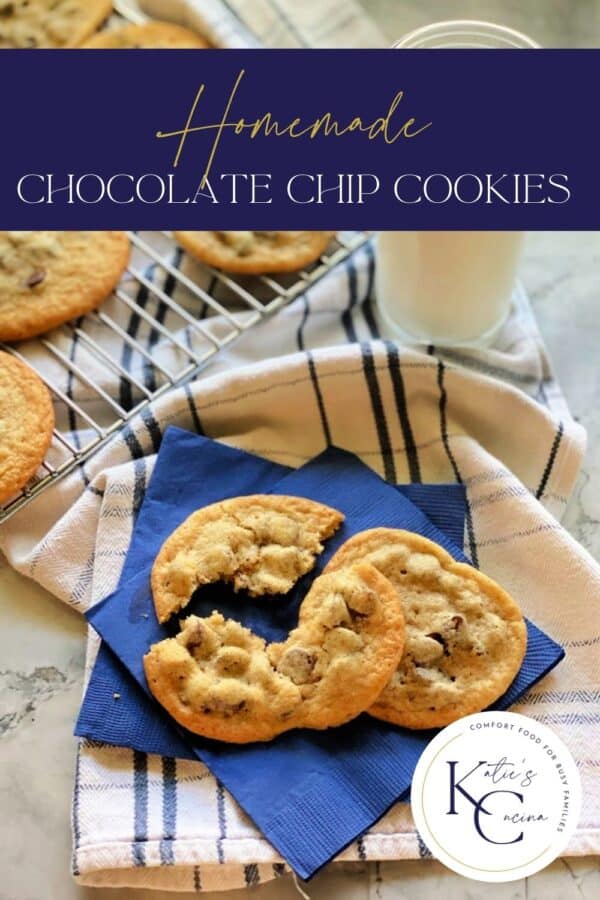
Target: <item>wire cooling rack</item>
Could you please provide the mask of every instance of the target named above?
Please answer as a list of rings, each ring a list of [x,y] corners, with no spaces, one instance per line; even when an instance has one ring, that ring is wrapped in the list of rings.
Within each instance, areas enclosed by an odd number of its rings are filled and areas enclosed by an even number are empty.
[[[300,295],[369,239],[365,232],[340,232],[320,259],[307,269],[288,276],[234,277],[191,259],[165,231],[128,233],[132,244],[132,259],[114,293],[96,310],[36,339],[14,345],[0,344],[0,348],[33,366],[50,390],[55,405],[56,423],[52,443],[41,468],[25,489],[0,508],[0,523],[94,454],[133,417],[164,393],[194,378],[236,340]]]

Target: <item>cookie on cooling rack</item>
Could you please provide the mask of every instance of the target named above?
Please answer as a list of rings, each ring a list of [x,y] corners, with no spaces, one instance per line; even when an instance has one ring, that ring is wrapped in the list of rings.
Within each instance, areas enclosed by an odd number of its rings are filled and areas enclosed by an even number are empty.
[[[405,651],[399,666],[376,702],[368,711],[372,716],[413,729],[442,727],[466,715],[485,709],[505,692],[519,671],[526,651],[527,631],[521,611],[513,599],[500,586],[471,566],[456,562],[442,547],[414,533],[401,530],[378,528],[356,534],[342,545],[326,566],[325,573],[334,572],[363,561],[375,566],[394,585],[403,603],[406,626]]]
[[[381,691],[399,662],[404,640],[402,605],[392,584],[373,567],[363,564],[316,578],[300,608],[298,625],[283,643],[269,644],[234,620],[227,620],[217,612],[206,618],[191,616],[183,622],[180,635],[155,644],[143,659],[146,676],[151,693],[181,725],[194,732],[218,740],[239,743],[268,740],[285,731],[295,728],[323,729],[345,723],[369,707]]]
[[[175,239],[192,255],[204,263],[231,273],[255,275],[298,271],[318,259],[333,239],[335,232],[326,231],[174,231]]]
[[[155,21],[138,24],[128,24],[113,28],[107,29],[93,36],[83,44],[84,48],[99,49],[167,49],[171,48],[184,49],[195,49],[206,48],[210,46],[207,41],[194,32],[181,26],[166,22]]]
[[[112,12],[112,0],[13,0],[9,2],[0,0],[0,48],[66,48],[78,46],[95,31]]]
[[[32,369],[10,354],[0,351],[0,503],[4,503],[20,490],[36,472],[44,458],[51,441],[54,424],[54,414],[50,393],[42,381]]]
[[[114,288],[128,262],[130,249],[129,240],[123,231],[99,231],[95,232],[73,231],[56,232],[46,231],[0,232],[0,341],[18,341],[40,334],[76,316],[82,315],[100,304]]]
[[[252,596],[288,592],[300,577],[312,569],[316,558],[323,550],[322,541],[328,538],[338,529],[344,518],[337,510],[307,499],[280,495],[252,495],[228,499],[200,509],[187,518],[164,542],[153,565],[151,579],[153,598],[158,620],[162,623],[187,604],[197,587],[221,581],[231,583],[236,591],[244,589]]]

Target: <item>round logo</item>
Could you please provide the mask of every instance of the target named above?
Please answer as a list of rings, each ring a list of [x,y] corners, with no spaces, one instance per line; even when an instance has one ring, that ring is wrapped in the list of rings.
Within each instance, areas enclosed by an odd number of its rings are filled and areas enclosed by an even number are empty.
[[[523,715],[507,712],[483,712],[466,717],[448,726],[431,741],[419,759],[412,782],[411,803],[414,820],[421,837],[434,856],[449,868],[466,877],[487,882],[512,881],[535,873],[553,861],[566,846],[577,824],[581,805],[581,782],[573,757],[565,745],[550,729]]]

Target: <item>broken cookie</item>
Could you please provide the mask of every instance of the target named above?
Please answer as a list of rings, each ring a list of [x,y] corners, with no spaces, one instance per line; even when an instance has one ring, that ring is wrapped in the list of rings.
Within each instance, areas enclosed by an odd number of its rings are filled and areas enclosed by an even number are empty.
[[[242,743],[268,740],[292,728],[322,729],[343,724],[371,706],[398,665],[404,645],[404,622],[401,604],[393,585],[372,566],[361,564],[317,578],[300,607],[298,625],[284,642],[269,644],[236,621],[225,619],[218,611],[203,619],[192,615],[183,622],[179,635],[153,645],[144,658],[145,674],[152,694],[180,724],[192,732],[227,742]]]
[[[244,589],[252,596],[287,593],[298,580],[313,568],[316,558],[323,550],[323,542],[338,529],[344,518],[337,510],[304,498],[275,495],[253,495],[225,500],[196,511],[169,536],[161,548],[153,566],[151,580],[153,597],[158,620],[164,622],[188,603],[194,591],[200,586],[221,581],[231,583],[236,591]]]

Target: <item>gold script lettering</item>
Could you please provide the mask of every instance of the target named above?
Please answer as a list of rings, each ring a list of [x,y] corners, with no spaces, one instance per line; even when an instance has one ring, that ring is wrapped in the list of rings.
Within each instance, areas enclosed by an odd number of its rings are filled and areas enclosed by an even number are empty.
[[[389,146],[402,138],[411,140],[432,126],[431,121],[419,126],[415,117],[408,117],[394,132],[392,123],[399,105],[404,98],[404,91],[397,91],[385,115],[368,122],[359,116],[354,116],[347,125],[340,124],[330,111],[321,114],[307,125],[303,125],[301,118],[297,116],[285,125],[276,120],[271,112],[267,112],[253,121],[248,122],[242,117],[229,122],[229,114],[240,85],[245,75],[245,69],[240,69],[219,122],[200,125],[192,125],[200,100],[206,89],[205,83],[200,85],[188,113],[184,128],[172,131],[156,131],[156,137],[160,139],[178,137],[179,141],[173,161],[173,169],[178,166],[189,134],[206,131],[215,131],[214,137],[200,184],[204,188],[215,158],[219,144],[225,129],[232,129],[234,134],[239,136],[248,131],[251,141],[262,135],[266,137],[288,137],[295,140],[306,136],[311,141],[319,135],[341,137],[348,133],[358,132],[366,134],[368,141],[381,137]]]

